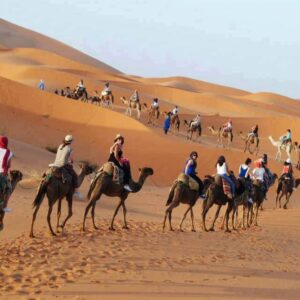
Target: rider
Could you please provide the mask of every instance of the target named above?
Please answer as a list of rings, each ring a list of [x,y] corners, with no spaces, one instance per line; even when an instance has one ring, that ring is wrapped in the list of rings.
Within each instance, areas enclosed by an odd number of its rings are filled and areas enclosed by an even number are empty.
[[[135,90],[133,94],[130,98],[130,100],[134,102],[138,102],[139,100],[139,95],[138,90]]]
[[[292,141],[292,137],[291,130],[289,129],[287,129],[287,133],[284,135],[280,137],[281,145],[282,147],[282,145]]]
[[[226,121],[226,123],[222,125],[222,133],[228,132],[226,133],[232,132],[232,121],[230,118],[227,123]]]
[[[1,201],[3,201],[3,211],[7,213],[11,211],[11,209],[7,207],[8,200],[10,196],[11,192],[11,184],[8,178],[8,172],[11,164],[11,160],[13,156],[13,154],[8,148],[8,138],[5,136],[0,136],[0,193],[0,197],[2,193],[2,195],[6,195],[7,196],[3,199],[0,198]]]
[[[104,86],[104,88],[101,93],[102,96],[107,96],[111,94],[111,91],[109,82],[106,82]]]
[[[201,118],[199,112],[194,119],[192,121],[190,125],[190,127],[195,127],[199,126],[201,122]]]
[[[76,92],[83,91],[86,89],[82,79],[81,79],[79,83],[78,83],[76,88]]]
[[[292,180],[293,184],[293,188],[294,192],[296,190],[295,181],[293,174],[293,170],[291,160],[289,157],[284,163],[283,170],[282,169],[282,174],[279,180],[280,181],[284,180],[284,178],[288,178]]]
[[[152,103],[151,106],[153,109],[158,109],[159,108],[158,99],[159,98],[154,98]]]
[[[192,151],[186,163],[184,171],[185,175],[192,177],[198,184],[199,186],[199,196],[202,197],[203,197],[203,184],[201,180],[197,175],[196,169],[197,167],[197,162],[198,154],[196,151]]]
[[[257,137],[258,137],[258,132],[259,128],[257,124],[256,125],[252,127],[250,132],[248,134],[248,138],[252,137],[250,136]]]
[[[217,169],[217,174],[219,175],[226,180],[229,184],[231,188],[232,194],[232,198],[236,197],[235,196],[235,185],[233,181],[229,175],[229,170],[224,156],[220,156],[217,161],[216,165]]]
[[[114,140],[114,144],[110,147],[110,156],[109,154],[108,162],[112,162],[113,163],[120,169],[124,172],[124,189],[130,192],[132,192],[132,190],[129,186],[129,181],[131,178],[131,173],[129,161],[123,157],[123,152],[124,138],[121,134],[117,134]]]
[[[239,178],[243,178],[245,179],[245,183],[249,189],[249,194],[251,195],[252,186],[250,178],[250,172],[252,160],[249,158],[247,158],[244,164],[240,165],[239,170]],[[253,201],[251,197],[249,197],[248,201],[252,204],[253,204]]]
[[[268,167],[268,158],[267,154],[263,154],[262,158],[261,159],[262,167],[263,167],[265,171],[264,176],[264,185],[266,192],[266,194],[269,188],[274,182],[274,177],[269,168]]]
[[[174,116],[178,115],[179,110],[177,104],[173,110],[172,109],[172,113]]]
[[[255,161],[254,166],[254,168],[252,172],[252,179],[257,180],[263,184],[264,182],[265,176],[265,170],[262,165],[262,159],[258,159],[260,160]]]
[[[79,187],[78,186],[78,177],[73,168],[73,159],[72,155],[73,149],[72,151],[71,145],[73,141],[73,136],[69,134],[67,135],[66,135],[61,145],[59,145],[53,165],[54,166],[62,169],[63,175],[67,173],[71,175],[72,179],[72,186],[75,188]]]

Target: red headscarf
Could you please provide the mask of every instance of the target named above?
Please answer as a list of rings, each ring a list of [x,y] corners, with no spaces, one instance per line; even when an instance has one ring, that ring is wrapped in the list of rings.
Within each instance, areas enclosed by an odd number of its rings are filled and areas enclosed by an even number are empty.
[[[9,167],[9,161],[10,151],[11,150],[7,149],[8,145],[8,138],[5,136],[0,136],[0,148],[4,149],[6,150],[2,161],[2,167],[4,175],[7,175]]]

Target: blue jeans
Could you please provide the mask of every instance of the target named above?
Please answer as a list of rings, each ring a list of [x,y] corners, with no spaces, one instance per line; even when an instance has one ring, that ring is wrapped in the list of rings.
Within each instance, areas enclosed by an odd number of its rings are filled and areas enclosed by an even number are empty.
[[[224,174],[220,176],[225,179],[229,184],[230,185],[233,196],[235,195],[235,184],[232,180],[227,174]]]

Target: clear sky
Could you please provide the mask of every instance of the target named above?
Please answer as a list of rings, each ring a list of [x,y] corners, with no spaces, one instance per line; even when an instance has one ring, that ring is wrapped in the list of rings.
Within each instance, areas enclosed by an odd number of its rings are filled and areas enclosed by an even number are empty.
[[[126,73],[149,77],[159,77],[180,75],[248,90],[253,92],[272,91],[296,98],[300,98],[300,0],[295,0],[6,0],[1,2],[0,17],[9,21],[52,37],[83,51]]]

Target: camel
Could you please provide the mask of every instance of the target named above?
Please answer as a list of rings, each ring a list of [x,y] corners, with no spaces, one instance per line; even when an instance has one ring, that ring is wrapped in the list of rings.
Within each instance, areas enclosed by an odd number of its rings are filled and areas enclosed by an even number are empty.
[[[45,195],[47,195],[49,208],[48,207],[47,222],[52,236],[56,236],[52,228],[51,223],[51,215],[53,208],[54,204],[58,201],[57,215],[57,232],[59,232],[59,227],[63,231],[67,221],[72,215],[72,205],[73,199],[72,199],[75,189],[72,184],[72,179],[69,173],[64,184],[62,181],[61,172],[57,172],[60,174],[53,174],[50,178],[48,182],[44,182],[44,178],[41,182],[36,196],[33,203],[33,207],[35,208],[33,215],[31,227],[30,236],[32,238],[34,237],[33,230],[35,220],[39,209],[41,205]],[[78,177],[77,186],[80,187],[86,175],[90,174],[94,171],[93,168],[86,164],[80,164],[81,171]],[[68,203],[68,214],[62,225],[59,225],[59,221],[61,213],[61,203],[65,196]]]
[[[278,140],[279,141],[275,141],[272,137],[273,136],[270,136],[268,137],[273,146],[277,148],[277,151],[275,159],[275,160],[279,159],[277,160],[281,161],[282,151],[283,150],[285,150],[287,155],[287,158],[291,159],[291,153],[293,146],[291,142],[286,143],[282,144],[282,142]]]
[[[108,108],[112,108],[112,104],[114,103],[114,97],[112,93],[110,93],[106,95],[102,94],[101,93],[101,98],[100,96],[102,106],[104,106]]]
[[[281,208],[281,200],[284,195],[286,199],[286,203],[283,206],[284,209],[287,209],[287,205],[293,192],[293,183],[292,179],[283,179],[278,182],[276,201],[276,207],[277,209],[279,203],[279,208]],[[297,188],[300,183],[300,179],[296,179],[295,182],[295,187]]]
[[[183,231],[182,226],[188,212],[190,212],[191,216],[192,226],[192,231],[195,232],[194,220],[193,207],[198,199],[199,197],[199,191],[191,190],[189,186],[177,180],[173,185],[170,191],[166,205],[168,207],[165,212],[165,215],[163,225],[163,231],[166,226],[166,220],[169,216],[169,229],[173,232],[172,221],[172,213],[173,209],[180,205],[180,203],[184,204],[188,204],[188,208],[185,213],[180,224],[180,231]],[[206,176],[203,182],[203,192],[205,193],[208,187],[213,181],[212,177]]]
[[[247,219],[247,227],[250,227],[250,213],[252,209],[252,204],[248,201],[250,196],[249,186],[246,184],[245,179],[238,179],[239,183],[244,189],[244,190],[241,194],[237,195],[234,199],[234,204],[232,216],[232,224],[233,230],[236,230],[237,226],[238,218],[238,207],[241,206],[243,207],[242,226],[243,229],[246,229],[245,223],[245,219]],[[224,226],[225,218],[223,218],[223,221],[221,227],[223,230]],[[245,218],[246,216],[246,209],[247,211],[247,218]]]
[[[154,125],[155,126],[157,122],[158,118],[159,120],[160,112],[159,107],[153,108],[152,105],[148,111],[148,119],[147,123],[150,124]]]
[[[114,221],[117,214],[122,205],[123,210],[124,224],[123,229],[129,229],[127,223],[126,217],[127,209],[126,211],[125,201],[130,193],[122,187],[123,186],[113,181],[111,176],[104,172],[101,172],[95,179],[92,183],[89,190],[87,197],[89,202],[85,210],[82,227],[82,230],[85,231],[85,225],[87,214],[91,208],[91,213],[93,225],[94,229],[98,229],[95,223],[95,207],[97,202],[100,198],[102,194],[111,197],[119,197],[120,201],[114,212],[109,229],[114,231]],[[150,176],[154,173],[152,168],[144,167],[146,168],[140,169],[140,174],[139,178],[137,182],[130,181],[129,185],[133,193],[136,193],[140,191],[147,177]]]
[[[0,194],[0,231],[3,230],[4,226],[3,220],[5,215],[5,213],[3,210],[5,203],[14,191],[16,187],[18,182],[21,181],[23,176],[21,172],[17,170],[13,170],[9,172],[9,178],[11,185],[11,191],[9,195],[8,196],[7,191],[1,191]],[[1,200],[2,198],[2,202]]]
[[[196,141],[198,137],[201,137],[202,133],[202,128],[200,123],[198,126],[191,126],[191,124],[193,121],[188,122],[187,120],[184,120],[184,126],[188,128],[187,133],[187,139],[193,140],[192,139],[194,133],[198,133],[198,135],[196,138]],[[189,135],[190,133],[190,137]]]
[[[258,155],[259,145],[259,141],[260,141],[258,136],[253,135],[253,134],[249,136],[244,136],[242,130],[239,134],[239,135],[245,142],[245,146],[244,151],[245,153],[248,149],[248,152],[251,154],[255,153],[255,155]]]
[[[220,127],[218,131],[216,130],[215,130],[214,126],[209,126],[208,128],[210,132],[211,130],[212,135],[217,136],[217,146],[220,145],[224,147],[223,139],[227,138],[227,147],[229,148],[230,145],[233,141],[233,134],[231,130],[230,132],[224,131],[223,132],[222,127]]]
[[[174,135],[177,131],[177,135],[179,133],[180,125],[180,120],[178,114],[175,115],[173,113],[171,116],[171,124],[170,129],[173,130]]]
[[[139,121],[141,114],[141,104],[139,100],[135,101],[134,101],[131,99],[127,100],[126,97],[122,96],[120,99],[124,105],[125,104],[127,107],[127,108],[125,112],[126,115],[132,116],[132,108],[135,109],[136,109],[137,114],[137,118]]]
[[[209,231],[208,230],[206,226],[206,216],[210,208],[215,204],[218,206],[213,222],[209,230],[210,231],[214,231],[214,229],[215,223],[218,217],[220,210],[222,206],[228,204],[225,215],[225,222],[226,228],[225,232],[230,232],[228,225],[230,212],[231,212],[234,207],[234,200],[227,197],[224,193],[222,184],[222,180],[220,176],[216,174],[215,182],[212,183],[209,187],[206,193],[206,198],[203,203],[202,218],[203,228],[205,231]]]

